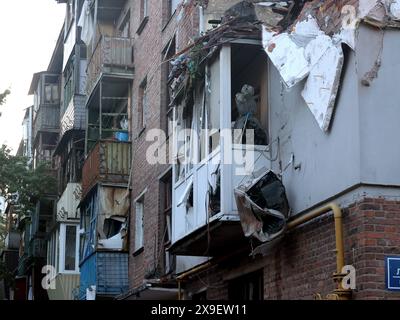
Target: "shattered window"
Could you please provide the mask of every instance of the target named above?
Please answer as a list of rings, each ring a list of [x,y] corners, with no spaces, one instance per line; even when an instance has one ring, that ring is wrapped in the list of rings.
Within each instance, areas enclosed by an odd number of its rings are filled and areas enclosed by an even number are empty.
[[[107,218],[109,219],[105,219],[103,227],[103,231],[106,238],[107,239],[111,238],[120,233],[122,226],[123,222],[112,218]]]
[[[247,143],[258,145],[268,145],[267,127],[268,121],[268,98],[267,93],[268,89],[267,82],[267,57],[261,46],[246,44],[232,44],[232,50],[231,81],[232,85],[231,89],[232,105],[231,115],[234,129],[243,131],[239,138],[242,139],[234,143],[246,144],[246,130],[253,130],[254,134],[254,141],[248,142]]]

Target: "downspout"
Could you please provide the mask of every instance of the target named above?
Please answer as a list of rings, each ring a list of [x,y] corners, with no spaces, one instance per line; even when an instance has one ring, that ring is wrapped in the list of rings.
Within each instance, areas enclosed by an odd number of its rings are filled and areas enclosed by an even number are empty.
[[[332,202],[319,208],[312,211],[300,217],[289,222],[287,226],[288,231],[294,229],[298,226],[310,221],[328,212],[332,211],[334,216],[335,227],[336,249],[336,261],[337,269],[333,276],[333,280],[337,283],[337,289],[335,289],[332,296],[330,297],[337,298],[340,300],[348,300],[351,298],[352,292],[350,289],[344,289],[342,285],[343,278],[347,275],[342,273],[343,268],[345,265],[344,251],[343,230],[343,217],[342,212],[340,208],[337,204]]]

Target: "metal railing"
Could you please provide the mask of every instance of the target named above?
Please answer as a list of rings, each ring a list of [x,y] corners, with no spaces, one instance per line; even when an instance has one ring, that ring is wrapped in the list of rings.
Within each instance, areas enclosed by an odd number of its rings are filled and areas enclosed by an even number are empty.
[[[115,37],[101,36],[89,58],[87,69],[87,83],[86,92],[89,96],[102,73],[102,72],[113,73],[128,73],[132,72],[134,62],[133,53],[133,39],[129,38]]]

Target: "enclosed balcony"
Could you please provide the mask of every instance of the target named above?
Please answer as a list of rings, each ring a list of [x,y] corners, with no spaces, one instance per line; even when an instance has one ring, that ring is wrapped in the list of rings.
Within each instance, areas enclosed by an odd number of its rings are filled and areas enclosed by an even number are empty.
[[[132,79],[133,77],[134,66],[133,49],[133,39],[129,38],[104,36],[103,34],[99,39],[93,50],[88,57],[86,93],[90,97],[97,84],[102,77],[108,77],[126,79]]]
[[[131,162],[131,146],[130,142],[106,140],[99,140],[88,154],[83,168],[82,179],[82,193],[84,197],[94,185],[99,182],[117,184],[127,184],[129,178]]]
[[[193,91],[194,98],[189,105],[184,98],[179,99],[179,88],[175,90],[178,94],[174,98],[175,109],[174,114],[174,154],[173,209],[172,244],[169,251],[173,254],[188,256],[216,256],[225,255],[230,251],[249,246],[249,240],[243,229],[249,226],[245,209],[247,204],[240,207],[236,197],[237,189],[268,173],[272,149],[268,134],[268,101],[267,58],[261,50],[260,41],[251,39],[247,40],[242,39],[224,45],[214,59],[207,64],[204,76]],[[260,184],[268,196],[270,185],[266,182],[275,182],[275,176],[272,174],[260,179]],[[258,229],[263,222],[253,218],[254,223]],[[263,195],[258,188],[256,195],[264,201]]]
[[[38,138],[38,133],[43,132],[58,133],[60,126],[60,75],[58,74],[46,72],[42,72],[34,74],[29,92],[29,94],[34,95],[33,122],[33,142]]]

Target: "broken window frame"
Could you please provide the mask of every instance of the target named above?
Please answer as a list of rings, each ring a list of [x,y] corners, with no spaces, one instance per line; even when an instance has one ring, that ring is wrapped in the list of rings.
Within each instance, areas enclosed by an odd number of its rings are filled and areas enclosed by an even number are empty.
[[[232,49],[233,45],[250,46],[259,46],[261,55],[263,53],[261,41],[241,39],[233,41],[226,45],[229,49],[229,59],[222,61],[220,56],[209,62],[206,66],[204,81],[196,87],[193,94],[194,106],[176,106],[173,118],[175,121],[175,131],[174,129],[176,151],[179,152],[180,146],[184,143],[184,156],[189,163],[185,164],[183,168],[178,168],[175,171],[175,183],[178,184],[191,176],[194,168],[193,163],[199,166],[203,165],[208,162],[214,157],[216,153],[221,152],[221,147],[220,134],[221,128],[230,129],[233,118],[233,104],[230,100],[233,93],[232,79],[228,79],[228,75],[221,75],[222,70],[229,68],[229,77],[232,77],[233,67]],[[263,128],[268,136],[269,135],[268,80],[268,65],[266,62],[266,82],[261,90],[265,90],[265,101],[262,107],[266,109],[261,116],[261,103],[259,102],[256,118],[261,122]],[[178,132],[183,129],[193,129],[198,135],[194,142],[192,137],[187,137],[185,142],[179,142],[175,139],[179,139]],[[211,96],[213,92],[211,80],[214,74],[212,69],[217,72],[218,86],[218,104],[210,101],[216,99]],[[192,108],[192,118],[179,119],[179,108]],[[217,111],[218,119],[218,128],[210,128],[212,122],[211,115]],[[230,103],[221,103],[223,94],[226,96],[225,100],[229,99]],[[259,146],[263,149],[268,148],[268,144]],[[204,100],[202,103],[199,97],[204,94]],[[226,82],[223,86],[221,82],[224,77]],[[175,158],[179,159],[180,155],[175,153]],[[228,92],[221,92],[225,89]],[[198,87],[203,87],[202,91]],[[258,144],[254,146],[258,149]],[[224,66],[221,64],[229,64]],[[180,167],[179,163],[176,167]]]

